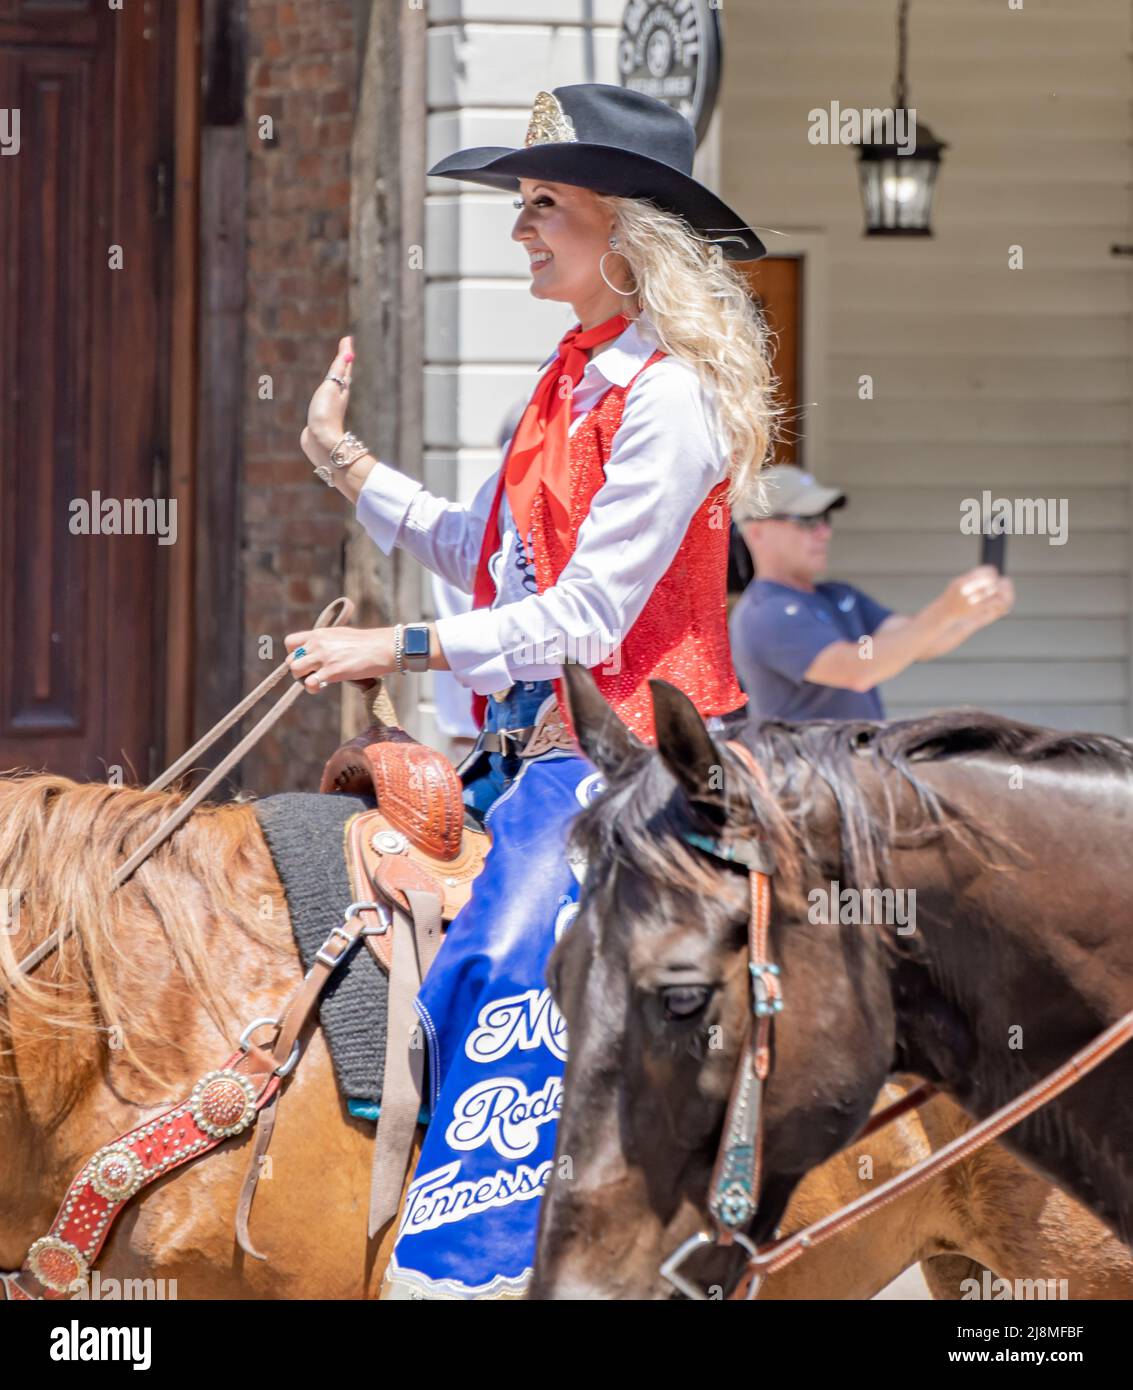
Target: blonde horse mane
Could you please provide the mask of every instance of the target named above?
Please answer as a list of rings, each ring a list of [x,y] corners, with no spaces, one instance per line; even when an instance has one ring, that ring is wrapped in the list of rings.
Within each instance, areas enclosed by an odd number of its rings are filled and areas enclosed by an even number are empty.
[[[0,778],[0,884],[8,910],[0,919],[0,1052],[12,1050],[18,1011],[20,1045],[36,1040],[61,1047],[78,1035],[101,1034],[141,1076],[161,1080],[141,1053],[174,1046],[170,1019],[162,1013],[172,985],[198,1004],[227,1038],[238,1018],[227,992],[223,943],[237,931],[281,954],[289,947],[287,906],[250,806],[204,804],[118,889],[111,888],[111,872],[186,794],[79,782],[55,774],[19,774]],[[28,976],[17,972],[18,960],[65,923],[71,928],[64,942]]]

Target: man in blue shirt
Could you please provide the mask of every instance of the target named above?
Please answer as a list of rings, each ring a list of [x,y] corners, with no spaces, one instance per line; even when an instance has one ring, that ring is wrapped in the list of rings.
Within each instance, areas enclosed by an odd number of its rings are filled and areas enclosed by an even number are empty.
[[[898,615],[851,584],[819,581],[826,568],[833,512],[846,505],[846,494],[789,464],[765,469],[769,513],[738,515],[735,520],[753,557],[757,574],[731,610],[730,633],[734,665],[755,717],[799,721],[813,719],[883,719],[885,715],[878,686],[916,661],[930,660],[956,648],[974,632],[1007,614],[1014,602],[1013,585],[990,565],[978,566],[958,576],[915,616]]]

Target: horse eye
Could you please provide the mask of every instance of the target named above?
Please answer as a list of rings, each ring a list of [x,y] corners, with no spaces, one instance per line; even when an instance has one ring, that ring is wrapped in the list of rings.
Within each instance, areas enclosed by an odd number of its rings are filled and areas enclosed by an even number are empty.
[[[662,990],[661,994],[666,1018],[671,1021],[688,1021],[703,1012],[707,1005],[711,992],[706,986],[671,986]]]

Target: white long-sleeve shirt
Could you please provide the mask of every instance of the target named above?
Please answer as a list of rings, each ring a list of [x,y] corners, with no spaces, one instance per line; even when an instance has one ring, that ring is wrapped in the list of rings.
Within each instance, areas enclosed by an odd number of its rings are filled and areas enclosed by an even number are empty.
[[[504,493],[500,516],[501,545],[489,562],[498,590],[491,607],[438,617],[435,629],[452,673],[461,684],[484,696],[514,683],[560,677],[563,655],[591,666],[607,661],[632,628],[654,587],[670,565],[696,511],[712,488],[726,476],[728,457],[712,394],[690,364],[670,355],[655,363],[630,389],[601,485],[579,530],[575,549],[556,582],[542,593],[528,592],[534,575],[519,563],[518,537]],[[499,471],[485,480],[468,506],[441,499],[391,466],[379,462],[368,476],[356,504],[356,518],[385,555],[397,545],[456,588],[472,593],[476,566]],[[626,386],[658,346],[647,319],[640,318],[592,357],[572,395],[571,434],[612,385]]]

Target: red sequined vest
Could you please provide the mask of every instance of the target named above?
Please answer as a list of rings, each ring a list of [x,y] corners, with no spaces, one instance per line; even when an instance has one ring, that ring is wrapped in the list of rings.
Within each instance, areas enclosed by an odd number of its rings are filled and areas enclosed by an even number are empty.
[[[588,666],[600,692],[630,730],[647,744],[656,743],[648,679],[661,678],[684,690],[704,718],[729,712],[746,703],[732,664],[727,621],[727,580],[730,515],[726,500],[728,485],[726,477],[710,491],[692,518],[676,554],[619,647],[606,660],[595,650],[596,665]],[[612,387],[585,416],[570,438],[570,545],[562,548],[552,527],[546,525],[546,500],[541,490],[533,503],[531,529],[538,593],[554,584],[570,558],[593,498],[605,481],[605,469],[634,377],[626,387]],[[562,714],[573,735],[561,677],[553,682]],[[481,727],[488,697],[473,695],[473,717]],[[547,664],[561,663],[562,647],[536,658]],[[665,354],[657,350],[640,370],[644,371]],[[571,659],[589,665],[583,653],[565,653]]]

